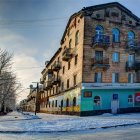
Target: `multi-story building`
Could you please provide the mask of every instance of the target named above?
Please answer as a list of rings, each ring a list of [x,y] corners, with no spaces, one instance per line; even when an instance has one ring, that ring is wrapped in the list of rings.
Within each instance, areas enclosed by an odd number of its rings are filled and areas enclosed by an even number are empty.
[[[113,2],[84,8],[71,16],[68,22],[61,41],[61,46],[54,55],[49,62],[47,62],[42,74],[41,82],[44,87],[44,93],[42,93],[41,98],[44,101],[40,107],[41,112],[55,113],[84,115],[92,115],[106,112],[119,113],[140,111],[140,41],[140,19],[129,10],[122,5],[116,2]]]

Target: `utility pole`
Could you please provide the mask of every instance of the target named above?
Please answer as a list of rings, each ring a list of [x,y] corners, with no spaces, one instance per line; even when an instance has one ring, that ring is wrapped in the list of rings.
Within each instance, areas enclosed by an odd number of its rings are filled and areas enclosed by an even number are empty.
[[[38,99],[39,87],[39,82],[33,82],[31,83],[36,83],[37,84],[36,89],[35,104],[35,116],[37,112]]]

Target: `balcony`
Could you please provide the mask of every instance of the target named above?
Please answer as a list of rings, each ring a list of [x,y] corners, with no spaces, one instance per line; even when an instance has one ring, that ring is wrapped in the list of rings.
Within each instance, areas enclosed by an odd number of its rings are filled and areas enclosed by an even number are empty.
[[[58,71],[61,69],[61,63],[58,61],[55,63],[54,64],[52,67],[52,70],[57,72]]]
[[[109,47],[110,43],[110,36],[100,34],[96,34],[93,38],[93,48],[97,48],[95,47],[106,49]]]
[[[60,77],[53,77],[51,81],[52,85],[56,85],[60,83]]]
[[[135,70],[136,71],[140,70],[140,61],[135,61],[133,62],[126,62],[126,69],[127,73],[129,71]]]
[[[40,83],[43,84],[44,84],[44,80],[45,80],[42,76],[40,79]]]
[[[72,57],[73,55],[72,48],[66,48],[62,54],[62,60],[65,61],[69,61]]]
[[[110,65],[109,64],[109,58],[104,57],[99,59],[100,58],[97,59],[96,57],[92,59],[92,68],[93,70],[100,69],[106,70],[109,69]]]
[[[140,51],[140,41],[133,40],[129,40],[128,42],[127,40],[126,49],[128,51],[135,51],[136,53]]]
[[[50,89],[52,86],[52,84],[51,79],[50,81],[46,81],[43,85],[43,89],[46,90]]]

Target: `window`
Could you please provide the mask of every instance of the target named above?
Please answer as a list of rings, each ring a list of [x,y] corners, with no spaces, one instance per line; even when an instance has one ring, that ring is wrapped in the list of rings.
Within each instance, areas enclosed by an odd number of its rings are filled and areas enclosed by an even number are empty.
[[[72,48],[72,39],[70,39],[69,44],[69,48]]]
[[[128,34],[128,41],[133,40],[135,39],[135,35],[133,31],[129,31]]]
[[[79,42],[79,31],[77,31],[75,37],[75,44],[76,46]]]
[[[74,61],[75,65],[77,65],[78,57],[78,55],[76,55],[75,58],[75,63]]]
[[[53,86],[53,95],[55,92],[55,90]]]
[[[96,73],[95,72],[95,76],[94,79],[95,83],[101,83],[102,81],[102,73],[100,72]]]
[[[58,86],[56,86],[56,95],[58,92]]]
[[[55,107],[57,107],[57,100],[55,100]]]
[[[70,68],[70,60],[68,63],[68,71]]]
[[[69,99],[67,97],[66,103],[66,107],[69,107]]]
[[[96,34],[98,35],[102,35],[104,30],[102,26],[101,25],[97,25],[96,28]]]
[[[54,101],[52,101],[52,107],[54,107]]]
[[[77,78],[77,75],[74,75],[73,77],[73,81],[74,87],[77,83],[76,84],[77,79],[76,81]]]
[[[112,83],[118,83],[119,81],[119,73],[113,73],[112,76]]]
[[[130,95],[128,97],[128,103],[133,103],[133,97],[134,96]]]
[[[84,93],[84,97],[88,97],[86,98],[91,97],[92,97],[92,92],[91,91],[87,91],[85,92]]]
[[[112,30],[113,38],[113,42],[120,42],[120,32],[117,28],[113,28]]]
[[[94,103],[96,106],[100,106],[101,103],[100,98],[99,96],[95,96],[94,99]]]
[[[103,51],[95,51],[95,58],[97,62],[98,60],[98,63],[102,63],[103,59]]]
[[[74,97],[73,100],[73,106],[76,106],[76,97]]]
[[[63,107],[63,100],[61,100],[61,107]]]
[[[50,90],[50,96],[51,94],[51,88]]]
[[[128,81],[129,83],[133,83],[134,81],[134,74],[133,73],[129,73],[128,76]]]
[[[130,63],[134,63],[135,59],[135,55],[133,54],[129,54],[128,57],[128,62]]]
[[[120,56],[119,52],[114,52],[112,55],[112,62],[119,62]]]
[[[67,81],[67,88],[69,88],[69,78]]]
[[[63,75],[65,72],[65,66],[63,66]]]
[[[62,82],[61,87],[62,92],[64,89],[64,82]]]

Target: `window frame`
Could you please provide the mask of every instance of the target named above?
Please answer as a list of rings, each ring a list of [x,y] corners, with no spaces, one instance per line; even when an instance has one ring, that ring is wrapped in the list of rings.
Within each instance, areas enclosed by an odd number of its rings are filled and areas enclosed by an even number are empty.
[[[112,62],[115,63],[119,63],[120,61],[120,52],[113,52],[112,55]]]
[[[128,104],[133,104],[134,100],[133,95],[129,94],[131,95],[128,95]],[[131,97],[130,98],[130,96],[131,96]]]
[[[117,71],[116,73],[112,73],[112,83],[119,83],[119,73]]]
[[[95,72],[94,77],[94,82],[97,83],[102,83],[102,79],[103,75],[102,77],[102,72]]]
[[[101,106],[101,97],[98,95],[97,94],[94,98],[94,105],[97,106]],[[100,97],[97,99],[95,99],[95,97]]]
[[[112,31],[112,42],[115,43],[120,43],[120,30],[117,28],[113,28]]]
[[[79,30],[78,30],[75,35],[75,46],[79,44]]]

